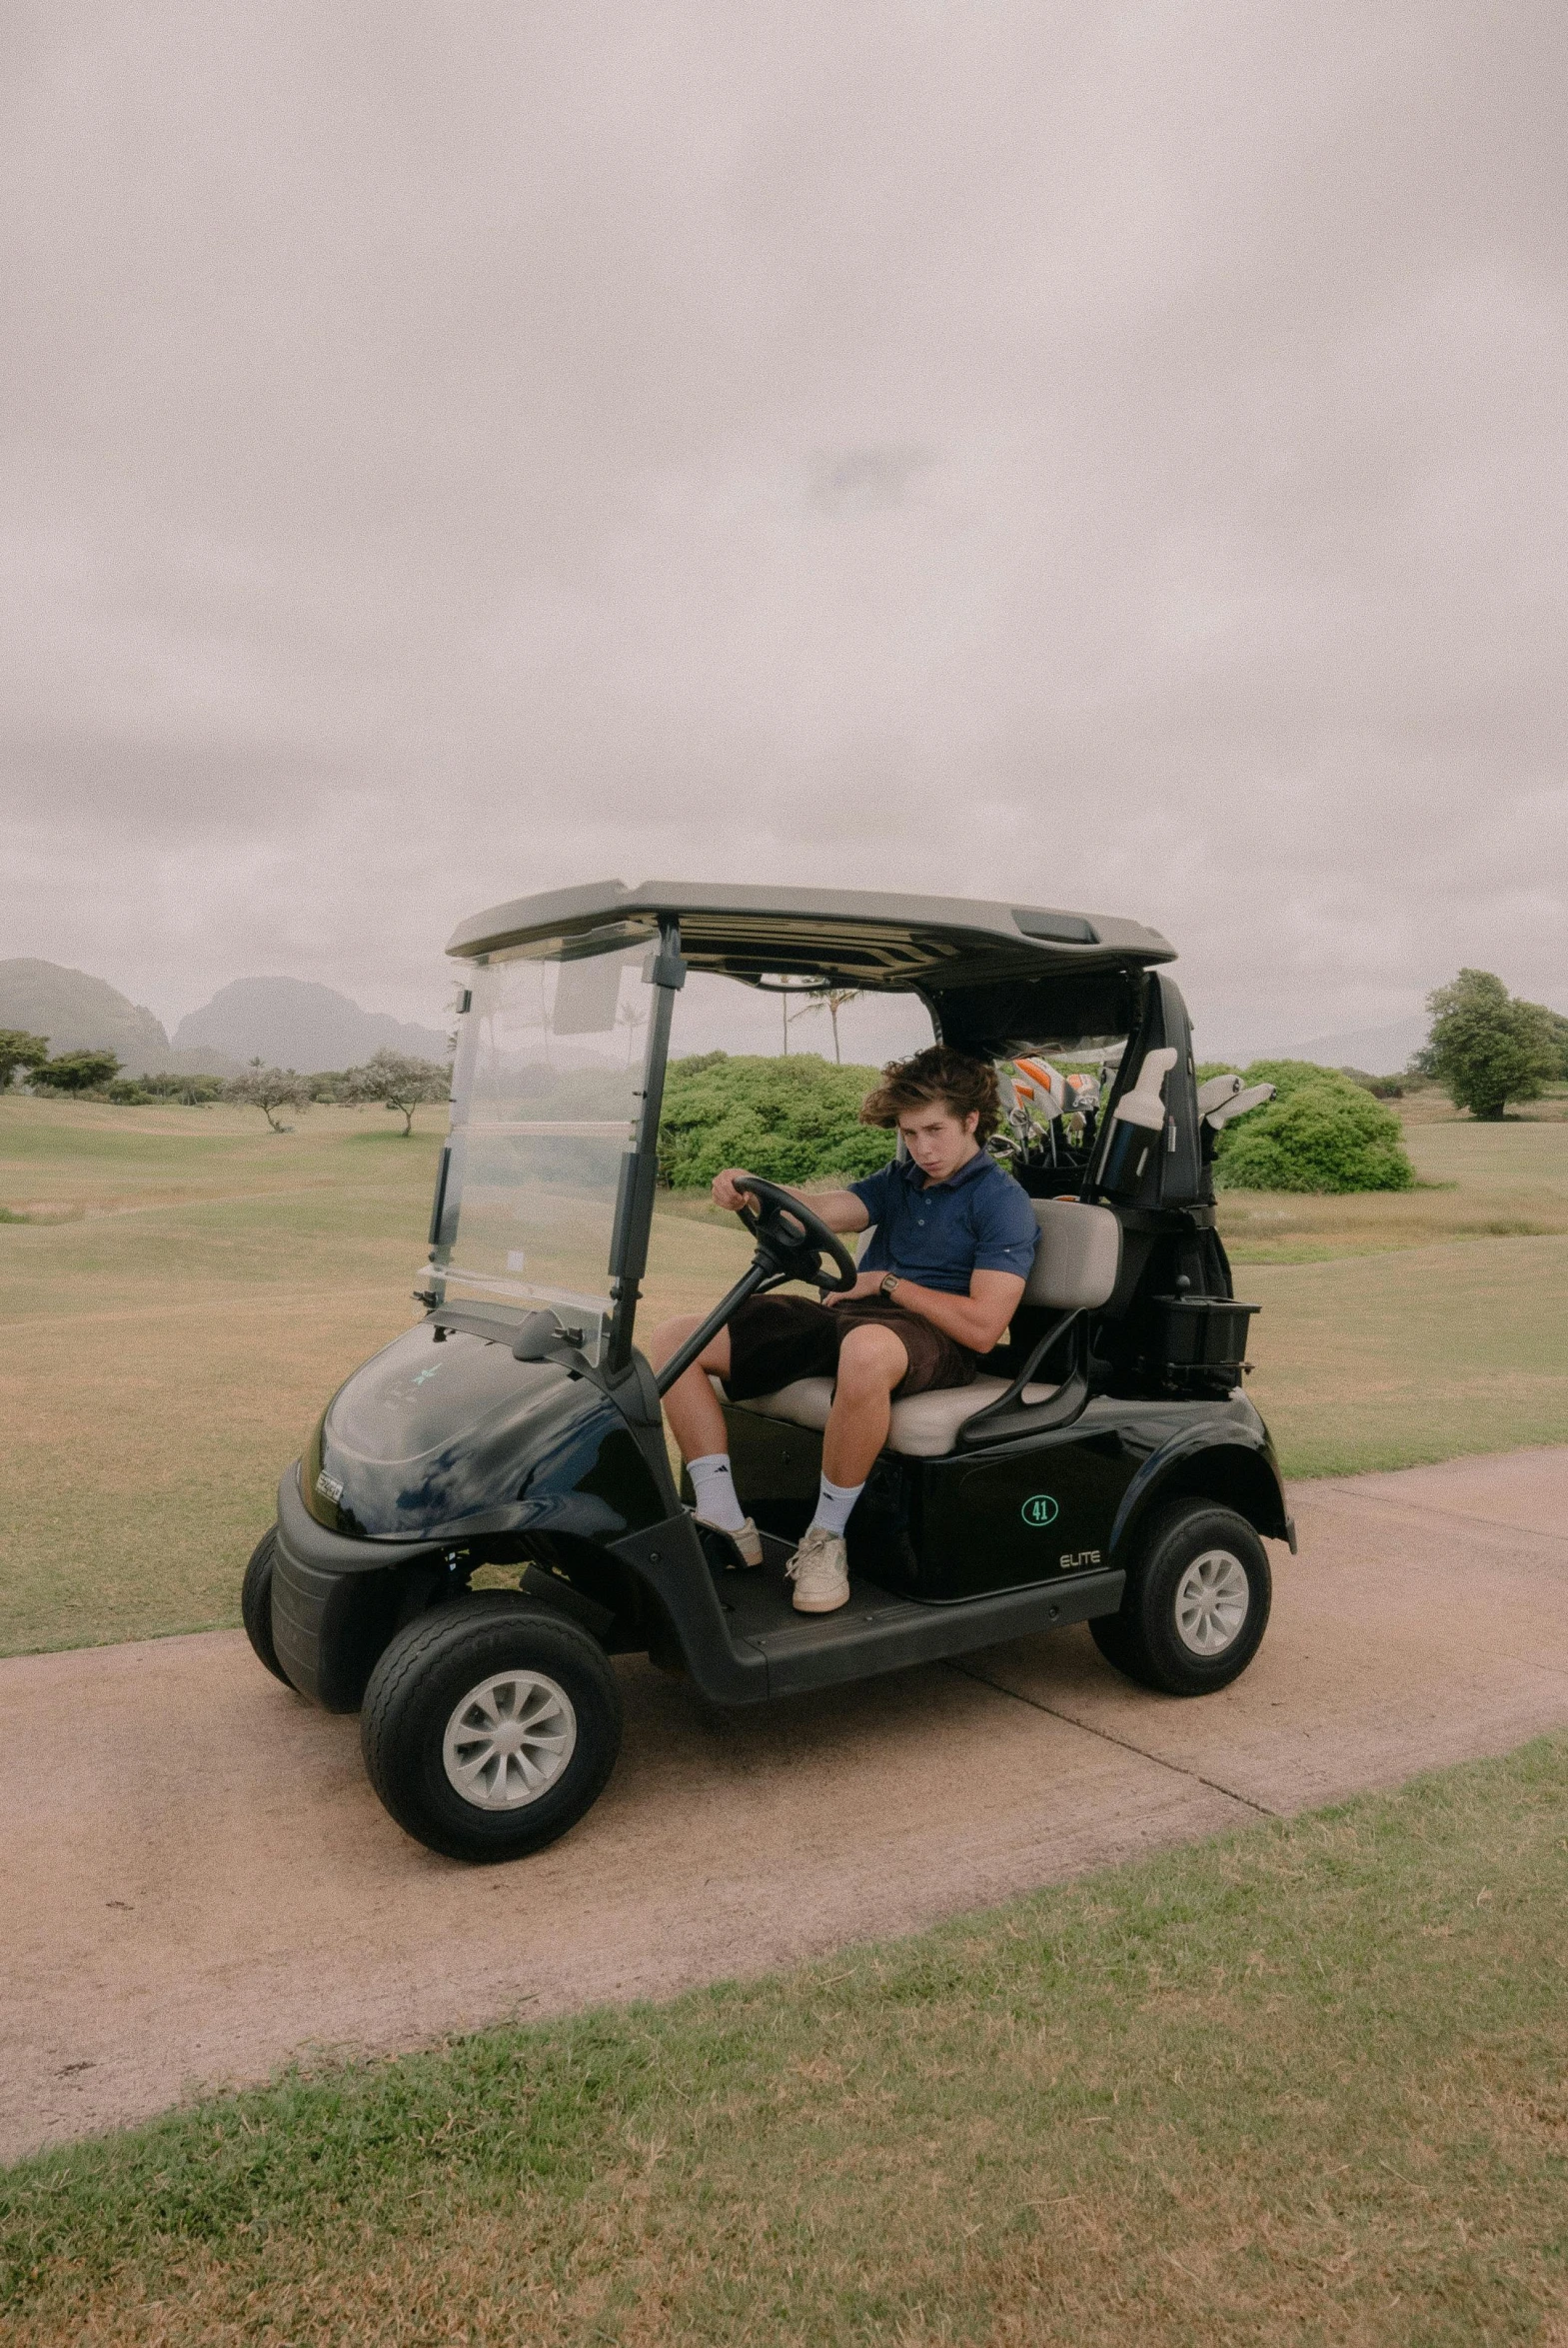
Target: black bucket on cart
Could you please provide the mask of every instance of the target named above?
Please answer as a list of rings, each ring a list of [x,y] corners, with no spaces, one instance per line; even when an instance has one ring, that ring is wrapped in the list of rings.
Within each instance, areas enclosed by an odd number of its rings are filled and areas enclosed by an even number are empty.
[[[1151,1298],[1151,1339],[1147,1365],[1168,1391],[1210,1394],[1233,1389],[1242,1379],[1250,1317],[1262,1307],[1227,1297],[1170,1295]]]

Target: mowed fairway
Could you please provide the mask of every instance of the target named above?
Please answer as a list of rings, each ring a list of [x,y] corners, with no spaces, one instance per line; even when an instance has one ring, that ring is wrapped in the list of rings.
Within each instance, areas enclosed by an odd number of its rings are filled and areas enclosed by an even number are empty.
[[[1249,1343],[1256,1367],[1247,1389],[1268,1419],[1289,1475],[1345,1474],[1568,1439],[1568,1124],[1551,1104],[1543,1117],[1489,1126],[1454,1120],[1429,1124],[1429,1096],[1404,1136],[1421,1186],[1410,1192],[1321,1197],[1235,1192],[1222,1194],[1220,1217],[1240,1294],[1264,1306]]]
[[[285,1135],[269,1135],[256,1112],[132,1109],[15,1100],[0,1107],[0,1205],[38,1219],[0,1224],[0,1407],[6,1428],[0,1475],[6,1546],[0,1581],[0,1652],[108,1641],[236,1622],[239,1576],[253,1543],[271,1520],[277,1476],[301,1448],[326,1398],[355,1366],[419,1315],[410,1291],[421,1266],[439,1144],[436,1127],[407,1141],[378,1113],[314,1110]],[[749,1252],[741,1231],[673,1215],[661,1250],[666,1274],[649,1298],[655,1312],[720,1290]]]
[[[275,1481],[340,1379],[412,1319],[438,1145],[436,1127],[406,1143],[378,1112],[312,1111],[286,1136],[268,1135],[256,1113],[57,1104],[15,1098],[0,1105],[0,1206],[30,1219],[0,1224],[0,1409],[4,1415],[0,1652],[92,1643],[235,1622],[243,1561],[271,1518]],[[1254,1392],[1293,1475],[1339,1472],[1568,1439],[1568,1123],[1541,1121],[1501,1126],[1417,1125],[1408,1138],[1423,1179],[1445,1187],[1347,1201],[1230,1197],[1222,1210],[1243,1293],[1266,1307],[1253,1332]],[[718,1293],[747,1255],[735,1223],[683,1203],[661,1212],[648,1316]]]

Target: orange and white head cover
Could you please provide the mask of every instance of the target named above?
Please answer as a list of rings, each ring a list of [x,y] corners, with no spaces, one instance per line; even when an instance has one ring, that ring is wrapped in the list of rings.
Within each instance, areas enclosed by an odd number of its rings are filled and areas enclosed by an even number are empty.
[[[1044,1059],[1024,1057],[1015,1061],[1014,1092],[1024,1104],[1049,1121],[1059,1119],[1068,1109],[1067,1080]]]

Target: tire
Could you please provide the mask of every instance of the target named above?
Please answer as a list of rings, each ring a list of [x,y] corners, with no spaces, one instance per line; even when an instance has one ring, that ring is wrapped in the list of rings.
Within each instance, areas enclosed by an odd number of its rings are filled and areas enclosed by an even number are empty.
[[[1128,1572],[1121,1610],[1089,1622],[1097,1648],[1117,1670],[1138,1683],[1179,1697],[1206,1694],[1232,1683],[1250,1663],[1264,1635],[1271,1603],[1271,1575],[1266,1553],[1253,1527],[1233,1511],[1205,1500],[1185,1500],[1161,1510],[1147,1528]]]
[[[390,1814],[415,1839],[442,1855],[483,1863],[519,1858],[558,1839],[586,1813],[611,1776],[622,1739],[620,1686],[605,1652],[584,1629],[552,1612],[509,1595],[461,1597],[398,1631],[373,1668],[360,1721],[362,1748],[370,1781]],[[519,1713],[535,1734],[494,1741],[487,1729],[510,1728]]]
[[[275,1650],[272,1623],[272,1593],[276,1532],[274,1528],[265,1533],[253,1552],[245,1571],[241,1594],[242,1620],[253,1651],[266,1669],[285,1685],[291,1685]]]

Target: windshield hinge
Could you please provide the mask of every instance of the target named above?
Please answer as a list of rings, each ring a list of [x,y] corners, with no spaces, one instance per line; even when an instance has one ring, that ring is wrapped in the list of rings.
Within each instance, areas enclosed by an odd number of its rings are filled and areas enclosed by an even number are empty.
[[[688,966],[682,956],[677,942],[666,937],[655,952],[651,953],[643,965],[643,984],[679,991],[684,987],[688,974]]]

